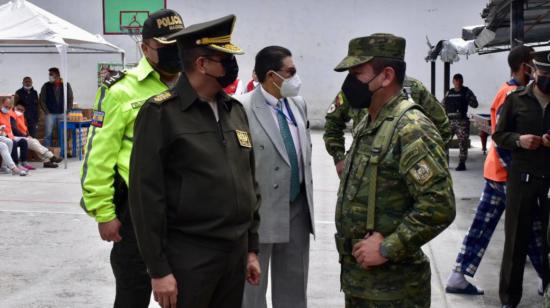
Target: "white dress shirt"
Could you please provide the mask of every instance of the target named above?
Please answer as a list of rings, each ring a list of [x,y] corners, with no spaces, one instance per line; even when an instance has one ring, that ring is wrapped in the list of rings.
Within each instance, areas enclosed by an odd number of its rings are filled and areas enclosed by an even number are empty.
[[[292,122],[290,114],[286,107],[286,105],[284,102],[284,97],[280,100],[282,103],[282,109],[288,124],[292,137],[296,151],[298,159],[298,163],[300,179],[300,183],[302,183],[304,178],[303,173],[303,162],[302,151],[300,143],[300,137],[297,125]],[[260,85],[261,91],[266,101],[266,103],[271,110],[274,120],[276,124],[279,129],[277,105],[278,105],[279,100],[275,97],[269,93]],[[297,115],[294,114],[295,119]]]

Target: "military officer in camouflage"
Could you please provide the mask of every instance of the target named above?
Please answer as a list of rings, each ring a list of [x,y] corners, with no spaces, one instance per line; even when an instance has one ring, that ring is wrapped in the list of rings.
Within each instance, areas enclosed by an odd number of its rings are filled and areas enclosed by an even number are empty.
[[[369,113],[356,125],[352,147],[345,159],[345,165],[339,189],[336,210],[336,242],[341,264],[341,283],[346,299],[346,307],[430,307],[430,263],[420,248],[443,231],[455,218],[454,196],[444,150],[444,143],[432,121],[424,114],[420,106],[407,100],[401,91],[405,75],[405,64],[404,59],[405,39],[389,34],[375,34],[350,40],[348,56],[334,69],[339,72],[350,70],[342,89],[351,107],[359,109],[369,107]]]
[[[357,109],[351,108],[347,102],[344,94],[340,91],[330,106],[325,117],[325,132],[323,137],[327,151],[333,158],[335,163],[338,175],[340,175],[343,169],[345,154],[345,142],[344,131],[347,123],[351,120],[354,128],[360,121],[364,115],[368,113],[368,109]],[[406,76],[404,83],[403,91],[405,95],[423,108],[426,114],[435,125],[446,145],[451,139],[451,129],[449,120],[443,107],[419,80]]]

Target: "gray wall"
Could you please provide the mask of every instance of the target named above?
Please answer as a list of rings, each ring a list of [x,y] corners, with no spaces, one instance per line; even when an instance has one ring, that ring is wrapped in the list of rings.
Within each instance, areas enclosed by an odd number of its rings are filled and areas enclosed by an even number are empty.
[[[382,1],[362,0],[281,0],[277,1],[251,0],[218,1],[212,0],[168,0],[168,7],[181,13],[186,25],[208,20],[232,13],[238,17],[233,41],[245,49],[246,54],[238,58],[241,69],[240,77],[246,82],[250,79],[255,52],[268,45],[283,45],[291,50],[304,84],[302,93],[310,105],[310,116],[313,122],[321,121],[327,108],[345,77],[345,73],[335,73],[332,69],[346,53],[348,41],[352,38],[378,32],[388,32],[405,37],[407,41],[407,74],[422,80],[429,89],[430,75],[430,66],[423,60],[427,53],[426,34],[434,44],[439,40],[461,36],[461,26],[482,23],[480,14],[487,1],[473,0],[454,1],[444,0],[386,0]],[[451,73],[461,72],[465,78],[465,84],[475,92],[481,102],[480,111],[487,111],[494,95],[500,84],[508,78],[506,53],[465,58],[452,66]],[[37,88],[48,79],[47,67],[59,65],[59,56],[1,55],[0,93],[13,93],[20,85],[21,79],[25,74],[33,77]],[[33,3],[93,33],[102,33],[102,0],[34,0]],[[69,78],[75,93],[75,100],[82,106],[91,106],[95,96],[97,62],[119,61],[119,57],[112,55],[69,55],[70,73]],[[138,55],[133,41],[127,36],[107,35],[106,39],[128,51],[128,62],[136,61]],[[438,98],[442,98],[443,65],[438,61]]]

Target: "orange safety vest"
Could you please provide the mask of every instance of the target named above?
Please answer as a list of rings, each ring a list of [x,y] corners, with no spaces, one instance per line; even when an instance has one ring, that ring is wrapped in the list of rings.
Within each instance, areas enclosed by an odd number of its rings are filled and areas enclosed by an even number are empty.
[[[28,135],[28,128],[26,122],[26,120],[23,114],[19,116],[13,111],[10,111],[12,117],[16,120],[17,128],[19,131],[26,135]]]
[[[497,182],[506,182],[508,173],[502,163],[495,147],[494,141],[492,141],[484,166],[484,177],[485,179]],[[495,97],[491,106],[490,112],[491,114],[491,132],[495,131],[497,120],[498,120],[497,115],[498,111],[505,101],[508,94],[516,89],[517,86],[506,81],[500,88]]]
[[[11,115],[11,111],[5,114],[1,112],[0,113],[0,126],[4,125],[5,127],[4,132],[7,136],[8,138],[13,139],[14,137],[11,126],[11,121],[10,123]]]

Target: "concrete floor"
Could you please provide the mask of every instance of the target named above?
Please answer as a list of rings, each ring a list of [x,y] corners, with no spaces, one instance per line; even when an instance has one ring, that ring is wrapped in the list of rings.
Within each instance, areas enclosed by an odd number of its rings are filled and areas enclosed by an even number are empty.
[[[79,173],[80,162],[72,159],[67,170],[38,169],[25,178],[0,174],[0,308],[23,307],[111,307],[114,295],[114,282],[109,263],[110,244],[100,241],[94,221],[83,213],[78,204],[80,196]],[[499,307],[498,292],[498,279],[503,239],[502,221],[498,227],[474,281],[486,290],[486,295],[475,297],[448,295],[443,292],[445,281],[454,261],[464,235],[470,224],[483,186],[482,171],[483,158],[478,141],[474,138],[468,165],[469,170],[461,173],[453,172],[457,207],[457,218],[449,228],[424,248],[432,263],[432,307]],[[313,132],[314,154],[313,158],[317,236],[311,247],[311,259],[309,283],[309,307],[332,308],[343,307],[343,294],[339,292],[339,267],[333,239],[334,231],[334,208],[338,183],[332,160],[325,151],[320,132]],[[537,277],[529,263],[525,273],[522,307],[541,307],[542,297],[537,295]],[[456,166],[457,150],[451,150],[451,167]],[[159,307],[154,302],[150,307]]]

